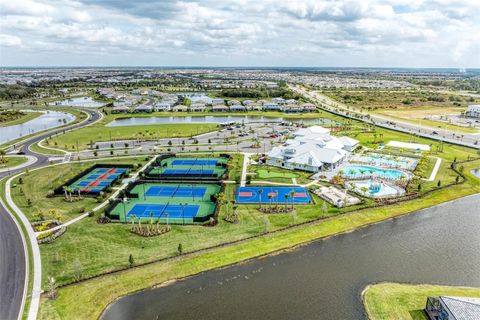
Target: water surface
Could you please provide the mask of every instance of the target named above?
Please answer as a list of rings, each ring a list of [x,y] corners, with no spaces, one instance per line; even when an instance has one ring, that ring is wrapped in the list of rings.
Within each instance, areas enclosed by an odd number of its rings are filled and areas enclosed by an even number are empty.
[[[93,100],[91,97],[74,97],[76,98],[72,98],[53,102],[52,105],[63,106],[67,106],[86,107],[97,108],[102,107],[106,104],[104,103]]]
[[[43,114],[33,119],[23,123],[4,127],[0,127],[0,144],[2,144],[22,137],[28,135],[41,131],[61,126],[74,120],[75,116],[69,113],[57,111],[47,111],[35,110],[35,112],[42,112]]]
[[[229,122],[243,123],[264,122],[274,122],[278,123],[283,122],[287,122],[326,125],[334,123],[331,120],[319,118],[313,119],[292,119],[284,117],[245,116],[175,116],[165,117],[151,116],[149,117],[129,117],[116,119],[106,125],[107,127],[128,126],[155,125],[158,124],[171,124],[194,123],[212,123],[219,124]]]
[[[148,290],[122,298],[108,308],[103,319],[251,319],[277,320],[282,319],[360,319],[365,318],[360,292],[370,283],[384,281],[442,284],[480,287],[480,235],[478,231],[480,226],[480,195],[476,195],[361,229],[354,232],[311,243],[294,251],[219,270],[209,271],[167,287]]]

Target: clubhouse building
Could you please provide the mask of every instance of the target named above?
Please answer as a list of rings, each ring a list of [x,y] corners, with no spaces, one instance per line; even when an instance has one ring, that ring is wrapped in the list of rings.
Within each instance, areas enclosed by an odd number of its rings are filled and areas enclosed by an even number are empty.
[[[330,130],[319,126],[314,126],[301,129],[293,133],[294,138],[287,140],[283,146],[273,148],[269,153],[266,163],[270,165],[290,169],[296,169],[315,173],[320,171],[331,170],[339,166],[347,157],[351,152],[359,146],[359,141],[345,136],[339,138],[330,135]]]

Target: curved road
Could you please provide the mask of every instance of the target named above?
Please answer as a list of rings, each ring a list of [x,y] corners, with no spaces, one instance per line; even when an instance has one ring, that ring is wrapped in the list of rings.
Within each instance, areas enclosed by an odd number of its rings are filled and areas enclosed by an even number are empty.
[[[25,287],[26,275],[26,264],[24,252],[24,246],[21,234],[17,227],[16,223],[5,208],[3,203],[0,203],[0,319],[17,319],[22,316],[20,314]],[[102,116],[98,111],[89,109],[79,109],[89,114],[89,118],[79,123],[51,130],[27,139],[22,144],[20,151],[28,155],[36,157],[38,160],[29,166],[15,169],[0,173],[0,180],[11,174],[17,173],[27,168],[31,169],[49,164],[48,156],[36,153],[29,150],[30,146],[40,141],[53,134],[86,126],[99,120]]]

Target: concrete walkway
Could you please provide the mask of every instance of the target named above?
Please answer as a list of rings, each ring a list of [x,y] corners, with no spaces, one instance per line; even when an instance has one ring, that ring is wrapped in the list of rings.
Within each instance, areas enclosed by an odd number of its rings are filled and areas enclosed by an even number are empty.
[[[44,233],[55,231],[63,227],[66,227],[81,220],[89,215],[89,213],[98,211],[108,205],[109,200],[116,198],[121,191],[127,187],[129,181],[135,181],[141,171],[142,172],[157,158],[155,157],[149,161],[130,178],[125,180],[121,187],[116,188],[116,191],[108,198],[103,202],[97,206],[93,208],[90,212],[87,212],[77,217],[57,226],[44,231],[36,232],[35,235],[38,236]]]
[[[26,167],[27,167],[33,164],[38,160],[36,157],[28,155],[24,155],[20,156],[8,156],[11,157],[26,157],[27,159],[27,161],[17,166],[6,168],[0,169],[0,173],[5,172],[12,171]]]
[[[242,173],[241,177],[241,181],[240,185],[243,187],[245,186],[246,182],[247,170],[249,163],[249,159],[252,154],[250,153],[243,153],[244,157],[243,162]]]
[[[428,179],[424,179],[422,180],[429,181],[434,181],[440,167],[442,160],[441,158],[437,157],[437,160],[435,164],[431,174],[429,178]]]

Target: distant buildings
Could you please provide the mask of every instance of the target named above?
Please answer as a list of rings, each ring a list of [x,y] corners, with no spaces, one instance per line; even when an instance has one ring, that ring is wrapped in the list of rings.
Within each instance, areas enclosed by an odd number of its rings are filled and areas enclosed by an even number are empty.
[[[293,133],[294,139],[287,140],[284,146],[274,147],[268,155],[267,164],[274,166],[290,169],[296,169],[315,173],[324,170],[336,168],[347,156],[352,151],[360,145],[357,140],[345,137],[338,138],[330,135],[330,130],[319,126],[313,126],[307,128],[301,129]]]
[[[480,298],[459,297],[453,296],[441,296],[437,297],[428,297],[426,304],[425,311],[430,320],[467,320],[480,319]]]
[[[469,105],[466,112],[465,111],[465,116],[467,117],[480,118],[480,105]]]

